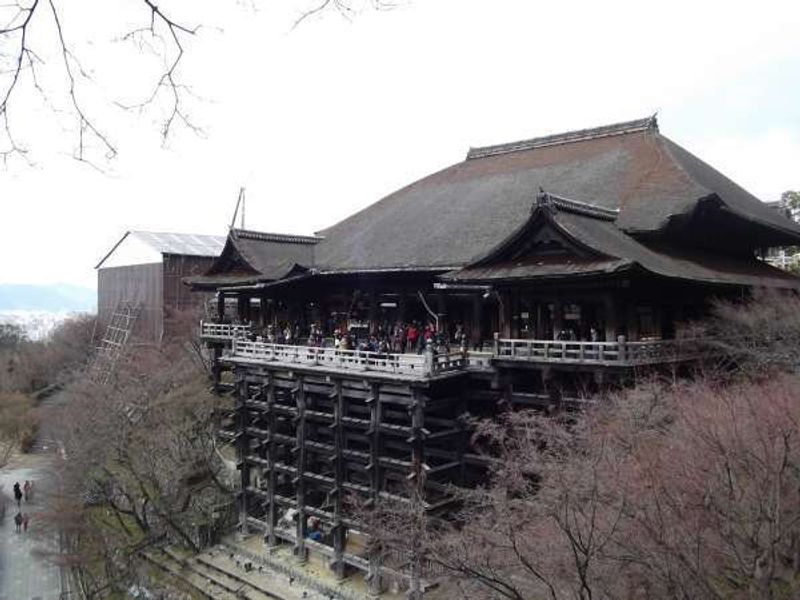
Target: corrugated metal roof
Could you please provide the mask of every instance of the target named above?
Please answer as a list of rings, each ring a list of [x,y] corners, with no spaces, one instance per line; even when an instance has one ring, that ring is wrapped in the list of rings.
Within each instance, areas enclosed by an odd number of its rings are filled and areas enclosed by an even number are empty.
[[[126,232],[114,246],[100,261],[95,267],[96,269],[102,267],[124,242],[129,238],[150,249],[157,254],[169,254],[205,257],[217,257],[222,253],[227,237],[221,236],[145,231],[141,230],[132,230]]]
[[[138,238],[162,254],[170,254],[215,257],[220,255],[225,244],[226,236],[220,236],[176,233],[141,231],[130,231],[129,234]]]

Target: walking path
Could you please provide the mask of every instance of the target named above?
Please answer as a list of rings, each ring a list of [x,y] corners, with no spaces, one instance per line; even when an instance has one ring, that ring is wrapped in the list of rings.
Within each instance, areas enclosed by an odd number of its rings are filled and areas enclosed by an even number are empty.
[[[49,457],[45,455],[25,455],[7,467],[0,469],[0,486],[8,501],[5,519],[0,524],[0,600],[60,600],[61,594],[59,569],[36,558],[32,551],[42,541],[34,537],[37,526],[37,513],[41,504],[42,483],[45,479],[44,471]],[[17,511],[16,503],[13,499],[13,484],[18,481],[22,487],[26,479],[35,481],[35,494],[32,502],[27,504],[23,501],[20,509],[30,515],[30,523],[27,533],[15,533],[14,517]]]

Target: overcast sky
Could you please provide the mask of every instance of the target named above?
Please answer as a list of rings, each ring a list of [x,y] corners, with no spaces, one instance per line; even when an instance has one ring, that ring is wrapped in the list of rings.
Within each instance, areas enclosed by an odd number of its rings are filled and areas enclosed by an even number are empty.
[[[203,135],[179,129],[163,148],[156,113],[122,111],[110,102],[130,102],[146,96],[158,65],[148,50],[114,40],[133,26],[148,21],[137,0],[68,0],[64,9],[64,28],[92,83],[79,79],[79,93],[120,151],[112,162],[97,161],[104,173],[73,159],[74,121],[62,112],[56,71],[49,75],[52,93],[45,104],[30,85],[23,84],[9,115],[18,137],[28,145],[33,167],[13,158],[0,173],[0,282],[95,284],[94,266],[127,229],[225,234],[240,185],[247,188],[246,227],[259,230],[308,234],[328,226],[413,180],[463,159],[468,148],[647,116],[658,111],[661,131],[765,200],[774,200],[786,189],[800,189],[800,2],[675,1],[658,3],[638,2],[538,2],[523,0],[413,0],[390,12],[363,11],[350,22],[331,12],[291,29],[304,1],[272,0],[159,3],[182,21],[204,26],[190,43],[179,74],[200,98],[188,106]],[[43,20],[35,42],[50,67],[58,57],[48,45],[48,24]]]

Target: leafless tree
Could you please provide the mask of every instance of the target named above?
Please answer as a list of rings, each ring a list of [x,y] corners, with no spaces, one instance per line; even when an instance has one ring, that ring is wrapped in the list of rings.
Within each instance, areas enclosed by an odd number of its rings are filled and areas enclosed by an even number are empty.
[[[20,139],[18,130],[11,118],[12,112],[22,113],[30,103],[25,93],[36,92],[50,104],[51,86],[67,105],[63,110],[75,124],[76,138],[73,157],[94,166],[116,157],[118,146],[107,120],[99,118],[89,99],[92,77],[76,51],[75,28],[67,28],[70,14],[77,11],[76,6],[62,0],[13,0],[0,6],[0,132],[0,157],[6,163],[11,156],[27,159],[28,148]],[[189,112],[195,97],[181,70],[189,42],[201,32],[201,25],[192,18],[198,12],[188,6],[151,0],[129,0],[130,4],[140,6],[140,25],[131,27],[119,35],[114,32],[120,25],[113,23],[100,23],[99,27],[121,41],[155,54],[163,67],[140,99],[133,102],[114,101],[117,107],[136,111],[153,110],[159,114],[161,136],[165,142],[177,124],[198,133],[200,130]],[[295,21],[295,26],[314,16],[334,12],[349,18],[366,5],[379,9],[389,8],[395,5],[385,0],[309,0]],[[64,85],[48,86],[44,80],[59,79]],[[135,70],[142,65],[143,59],[139,63],[124,67]],[[235,8],[235,2],[229,2],[228,8]],[[225,3],[218,10],[226,10]]]
[[[92,351],[92,335],[95,325],[95,316],[78,316],[64,321],[43,340],[35,341],[23,340],[10,349],[0,349],[0,391],[15,392],[37,395],[45,390],[68,380],[85,365]]]
[[[214,524],[213,511],[233,499],[226,468],[219,458],[216,442],[216,409],[222,400],[212,394],[205,374],[182,340],[159,348],[141,348],[125,356],[112,383],[104,386],[82,381],[68,388],[69,400],[47,417],[60,425],[55,434],[63,445],[65,459],[59,470],[64,493],[55,499],[50,511],[54,516],[53,529],[57,529],[61,514],[72,511],[75,525],[63,556],[55,556],[53,560],[68,561],[81,572],[86,589],[96,591],[108,585],[126,581],[134,571],[136,553],[143,546],[164,538],[193,550],[199,549],[197,523]]]
[[[375,530],[385,545],[410,553],[413,536],[426,576],[437,576],[435,567],[443,568],[445,595],[490,598],[726,598],[789,598],[800,594],[800,416],[800,380],[791,374],[725,384],[700,380],[674,384],[644,383],[583,414],[549,417],[531,411],[510,413],[479,426],[475,435],[496,459],[487,487],[459,491],[464,509],[449,523],[429,519],[411,536],[403,530],[403,519],[383,516]]]
[[[749,299],[743,302],[719,302],[714,306],[712,318],[706,325],[706,335],[717,340],[717,344],[731,360],[737,370],[747,377],[762,377],[778,371],[796,372],[800,366],[800,297],[793,293],[767,289],[755,289]]]

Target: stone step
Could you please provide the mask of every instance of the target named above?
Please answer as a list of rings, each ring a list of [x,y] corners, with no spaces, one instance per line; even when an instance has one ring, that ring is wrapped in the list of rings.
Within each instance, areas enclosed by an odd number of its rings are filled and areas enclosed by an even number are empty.
[[[232,577],[223,571],[210,568],[206,565],[198,561],[196,557],[185,557],[181,555],[172,548],[168,546],[162,550],[175,561],[181,564],[187,569],[199,575],[222,591],[232,594],[234,598],[241,600],[264,600],[263,596],[248,595],[248,590],[246,585]]]
[[[286,600],[294,600],[306,598],[319,599],[350,600],[367,600],[372,597],[367,594],[343,587],[340,584],[319,579],[305,571],[301,566],[289,565],[270,559],[269,554],[255,553],[237,544],[228,539],[221,542],[215,549],[215,554],[225,556],[229,561],[232,553],[240,562],[251,561],[257,569],[261,565],[264,572],[283,587],[278,590],[280,596]],[[287,583],[287,579],[293,580],[295,584]]]
[[[236,595],[226,590],[221,589],[202,575],[196,572],[183,563],[166,553],[158,551],[146,551],[141,553],[145,559],[175,579],[188,585],[196,592],[206,600],[239,600]]]
[[[266,573],[259,573],[256,569],[248,573],[242,565],[235,560],[230,558],[227,554],[217,552],[212,554],[206,553],[197,556],[196,560],[207,568],[224,574],[240,583],[248,593],[248,600],[289,600],[295,596],[280,589],[280,585],[277,581],[272,585],[267,581],[271,576]]]

